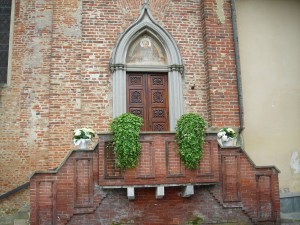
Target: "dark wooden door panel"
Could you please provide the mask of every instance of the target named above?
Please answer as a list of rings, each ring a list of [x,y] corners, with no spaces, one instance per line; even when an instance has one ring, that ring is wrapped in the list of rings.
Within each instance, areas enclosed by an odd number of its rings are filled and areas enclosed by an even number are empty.
[[[169,130],[168,107],[168,88],[167,75],[154,75],[150,74],[152,75],[148,75],[148,86],[149,94],[148,96],[150,104],[148,104],[149,114],[149,126],[150,130],[155,131],[167,131]]]
[[[144,125],[143,124],[142,130],[145,130],[148,125],[145,122],[147,122],[147,114],[145,109],[146,103],[147,105],[146,94],[146,77],[142,74],[134,74],[136,75],[131,75],[127,76],[127,111],[135,115],[142,117],[144,121]]]
[[[168,93],[168,83],[167,74],[152,74],[132,73],[127,75],[127,111],[132,113],[143,118],[144,120],[144,124],[142,128],[143,131],[169,131],[169,124]]]

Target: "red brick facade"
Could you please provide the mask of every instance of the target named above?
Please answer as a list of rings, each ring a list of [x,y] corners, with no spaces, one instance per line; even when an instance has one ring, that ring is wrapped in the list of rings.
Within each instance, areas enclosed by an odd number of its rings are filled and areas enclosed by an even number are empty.
[[[16,0],[15,20],[13,42],[12,71],[10,87],[0,87],[0,121],[1,125],[0,158],[1,169],[0,186],[0,193],[4,193],[24,183],[33,172],[57,167],[72,147],[71,141],[73,129],[87,125],[98,132],[107,132],[112,116],[112,80],[109,64],[114,47],[117,43],[118,38],[139,16],[143,0],[101,0],[97,1],[83,0],[29,0],[25,2]],[[183,0],[150,0],[149,5],[151,12],[157,23],[173,37],[181,54],[184,67],[183,88],[184,108],[185,112],[194,112],[199,114],[207,121],[210,128],[218,128],[224,126],[239,127],[239,109],[230,8],[230,0],[225,0],[221,5],[214,0],[193,1]],[[59,190],[55,199],[64,199],[62,203],[57,202],[52,213],[40,211],[41,215],[47,215],[44,219],[59,214],[62,221],[68,221],[77,209],[78,213],[82,208],[78,208],[73,212],[75,203],[73,197],[74,186],[69,183],[60,183],[76,177],[73,173],[62,172],[69,169],[68,162],[58,175],[65,178],[52,178],[52,175],[45,175],[50,181],[37,184],[41,192]],[[91,163],[95,169],[99,163],[99,171],[88,174],[95,183],[105,181],[97,176],[104,172],[101,162],[93,158],[96,153],[83,153],[87,159],[77,161],[78,168]],[[223,170],[230,172],[232,167],[243,170],[242,157],[222,157]],[[28,202],[28,195],[22,193],[22,198],[13,198],[4,204],[0,203],[1,208],[19,208]],[[227,187],[234,190],[222,197],[230,201],[242,198],[235,194],[243,190],[243,179],[239,176],[240,182],[237,187]],[[266,189],[271,177],[267,176],[257,177],[259,188]],[[198,182],[218,183],[219,171],[217,166],[214,176]],[[144,168],[139,171],[141,176],[151,176],[154,168]],[[47,196],[39,195],[41,208],[50,204]],[[171,173],[177,174],[178,166],[175,162],[166,169]],[[176,188],[171,188],[167,196],[176,202]],[[156,161],[154,166],[164,166],[165,161]],[[95,207],[99,205],[100,196],[94,198]],[[265,201],[271,200],[261,195],[262,208]],[[240,164],[230,165],[231,160],[237,160]],[[30,193],[33,197],[36,190],[33,185]],[[245,174],[252,173],[251,169],[245,168]],[[83,171],[78,170],[78,176],[85,176]],[[203,201],[201,192],[196,201]],[[35,221],[36,212],[32,212],[32,221]],[[88,191],[83,183],[81,191]],[[153,183],[165,182],[163,178]],[[147,196],[152,191],[144,190]],[[99,145],[100,155],[104,153]],[[209,164],[209,159],[201,165]],[[228,184],[232,183],[230,174]],[[221,15],[217,12],[221,6]],[[183,218],[189,220],[191,215]],[[146,151],[145,160],[149,157]],[[157,223],[163,224],[164,219]],[[209,187],[204,190],[211,191]],[[190,205],[190,211],[194,207]],[[83,200],[77,199],[79,203]],[[209,172],[208,167],[204,168]],[[206,201],[216,201],[211,199]]]

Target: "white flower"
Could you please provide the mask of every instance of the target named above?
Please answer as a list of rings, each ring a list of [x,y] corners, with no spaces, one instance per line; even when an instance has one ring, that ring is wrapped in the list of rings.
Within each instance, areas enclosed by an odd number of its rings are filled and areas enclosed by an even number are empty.
[[[82,139],[88,139],[92,140],[95,135],[95,131],[92,129],[84,127],[85,128],[76,129],[74,130],[73,141],[74,139],[77,143],[77,140]]]
[[[223,136],[222,137],[222,141],[228,141],[230,139],[225,135]]]
[[[232,133],[236,133],[235,132],[232,128],[227,128],[227,131]]]
[[[217,135],[219,139],[220,138],[222,138],[225,134],[227,137],[234,138],[236,136],[236,132],[231,128],[222,128]]]
[[[226,133],[227,132],[222,131],[217,134],[218,138],[222,138]]]
[[[81,133],[80,129],[76,129],[78,130],[75,130],[75,134],[73,135],[77,136],[80,136],[81,134]]]

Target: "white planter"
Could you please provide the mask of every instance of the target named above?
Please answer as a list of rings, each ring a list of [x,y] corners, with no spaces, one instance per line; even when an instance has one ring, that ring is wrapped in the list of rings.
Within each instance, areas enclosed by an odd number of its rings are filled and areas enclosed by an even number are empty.
[[[230,146],[236,146],[236,139],[234,138],[228,138],[228,141],[222,141],[222,145],[227,147]]]
[[[88,149],[88,146],[91,141],[90,139],[79,139],[78,141],[77,139],[76,143],[74,139],[74,144],[79,147],[80,150],[84,150]]]

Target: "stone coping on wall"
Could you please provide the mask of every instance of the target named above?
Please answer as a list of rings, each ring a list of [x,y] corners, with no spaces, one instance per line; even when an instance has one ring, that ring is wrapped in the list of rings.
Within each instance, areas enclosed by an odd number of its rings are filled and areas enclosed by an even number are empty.
[[[203,186],[216,185],[216,182],[212,182],[210,183],[183,183],[165,184],[159,184],[153,185],[155,184],[147,185],[149,184],[143,185],[124,185],[108,186],[110,185],[104,186],[100,186],[104,189],[113,189],[126,188],[130,187],[137,188],[143,188],[160,187],[175,187],[182,186],[182,187],[190,185],[195,186]]]
[[[219,146],[222,150],[231,149],[240,149],[240,153],[241,152],[245,155],[248,160],[252,165],[254,168],[259,169],[265,169],[269,168],[270,169],[274,169],[276,173],[280,173],[281,171],[274,165],[257,166],[250,157],[244,149],[240,146],[220,146],[219,144]]]
[[[90,148],[85,150],[75,149],[68,151],[68,152],[58,167],[44,171],[37,171],[33,172],[33,174],[28,178],[31,179],[34,175],[39,174],[56,174],[63,166],[71,155],[75,152],[79,152],[94,151],[96,150],[98,145],[98,140],[97,142],[93,142],[91,147]]]
[[[220,130],[221,129],[225,127],[209,127],[207,128],[206,129],[206,135],[216,135]],[[140,134],[176,134],[176,132],[174,131],[144,131],[140,132]],[[111,132],[99,132],[97,133],[98,137],[99,135],[103,135],[112,134]],[[231,127],[237,134],[240,131],[240,127]],[[229,127],[231,126],[226,126]]]

